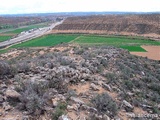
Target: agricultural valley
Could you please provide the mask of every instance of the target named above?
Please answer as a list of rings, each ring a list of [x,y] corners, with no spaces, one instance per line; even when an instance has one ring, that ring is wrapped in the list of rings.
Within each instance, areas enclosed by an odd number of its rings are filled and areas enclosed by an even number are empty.
[[[70,14],[56,15],[52,14],[46,15],[42,14],[34,16],[0,17],[0,103],[0,120],[140,120],[153,119],[158,120],[160,116],[160,48],[160,14],[131,14],[109,15],[68,15]],[[25,40],[23,36],[27,37]]]

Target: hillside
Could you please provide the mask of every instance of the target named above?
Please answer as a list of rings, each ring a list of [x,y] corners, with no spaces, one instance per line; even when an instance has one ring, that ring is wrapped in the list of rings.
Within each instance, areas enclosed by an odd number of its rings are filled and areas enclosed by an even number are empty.
[[[26,120],[80,120],[109,120],[113,119],[117,120],[122,119],[122,120],[135,119],[139,115],[146,117],[143,119],[156,119],[160,113],[160,62],[144,58],[131,55],[128,51],[118,48],[108,46],[94,47],[84,47],[71,44],[61,44],[61,45],[54,47],[31,49],[16,49],[0,56],[1,61],[0,62],[0,104],[1,102],[0,111],[0,119],[7,120],[11,119]]]
[[[74,17],[70,17],[65,20],[64,23],[54,28],[53,32],[57,32],[68,33],[66,32],[75,33],[90,33],[109,34],[113,34],[120,35],[118,34],[127,35],[138,35],[142,36],[142,35],[150,37],[160,38],[160,14],[147,14],[143,15],[107,15],[99,16],[101,15],[94,16],[90,16]]]

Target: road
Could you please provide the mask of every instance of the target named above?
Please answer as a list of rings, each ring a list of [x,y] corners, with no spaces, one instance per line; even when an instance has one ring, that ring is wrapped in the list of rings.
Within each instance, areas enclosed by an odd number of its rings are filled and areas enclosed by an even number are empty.
[[[17,37],[3,42],[0,42],[0,48],[4,48],[13,44],[14,44],[30,40],[34,38],[40,37],[41,36],[49,32],[56,26],[62,23],[63,21],[59,22],[57,22],[52,24],[51,26],[42,28],[28,32],[24,32],[23,34],[19,34]]]

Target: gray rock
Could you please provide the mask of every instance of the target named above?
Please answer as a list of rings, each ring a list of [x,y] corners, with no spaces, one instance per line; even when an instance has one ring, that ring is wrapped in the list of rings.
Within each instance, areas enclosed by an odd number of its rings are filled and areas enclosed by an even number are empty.
[[[88,110],[93,113],[97,113],[98,111],[96,108],[92,107],[88,107]]]
[[[158,104],[158,109],[160,109],[160,104]]]
[[[109,91],[112,91],[112,88],[110,87],[111,86],[104,83],[102,83],[103,88],[104,88]]]
[[[126,113],[127,116],[131,118],[135,118],[135,113]]]
[[[69,105],[67,105],[67,110],[70,111],[74,110],[74,107]]]
[[[80,104],[84,104],[84,102],[78,98],[74,97],[69,98],[74,101],[76,103]]]
[[[6,96],[8,97],[15,98],[19,98],[21,95],[16,91],[11,89],[7,89],[5,93]]]
[[[9,104],[8,102],[4,102],[2,105],[4,110],[7,111],[11,109],[12,108]]]
[[[4,83],[0,85],[0,88],[4,89],[7,88],[7,85]]]
[[[4,102],[3,101],[3,97],[4,96],[0,95],[0,103]]]
[[[125,105],[125,109],[128,113],[129,112],[133,111],[134,107],[128,102],[125,100],[123,100],[123,105]]]
[[[97,86],[93,83],[91,83],[90,87],[94,90],[96,91],[99,90],[98,86]]]
[[[72,120],[70,119],[69,119],[67,115],[63,115],[59,117],[58,120]]]
[[[110,117],[108,117],[105,113],[103,116],[103,120],[111,120]]]

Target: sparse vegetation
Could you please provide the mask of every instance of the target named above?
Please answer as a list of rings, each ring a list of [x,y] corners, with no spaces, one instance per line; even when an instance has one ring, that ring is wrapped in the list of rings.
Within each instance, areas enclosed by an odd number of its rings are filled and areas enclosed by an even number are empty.
[[[110,116],[112,116],[114,113],[114,117],[117,113],[118,109],[116,102],[106,93],[102,93],[102,94],[96,96],[92,101],[92,102],[94,105],[98,110],[100,112],[108,114]],[[110,113],[107,113],[108,110]]]
[[[87,113],[84,111],[89,111],[94,115],[95,119],[100,116],[106,115],[113,119],[119,115],[119,110],[125,110],[124,112],[134,112],[134,107],[140,108],[146,112],[159,113],[158,103],[160,102],[159,84],[159,61],[150,60],[146,58],[138,57],[130,55],[128,51],[119,48],[108,46],[83,47],[79,46],[70,47],[68,44],[62,44],[57,46],[55,51],[53,48],[48,48],[36,50],[32,49],[21,49],[22,52],[17,56],[12,57],[11,55],[8,57],[9,61],[0,61],[0,75],[2,79],[7,79],[9,75],[9,80],[4,82],[8,86],[13,82],[13,89],[20,94],[20,97],[8,100],[9,104],[14,106],[20,110],[27,112],[29,116],[39,117],[45,113],[51,115],[49,119],[58,119],[62,115],[67,114],[69,110],[76,112],[80,112]],[[121,101],[127,101],[125,106]],[[60,49],[62,46],[67,49],[62,50]],[[99,92],[104,91],[104,94]],[[68,105],[66,108],[66,102]],[[93,116],[90,113],[89,116]]]
[[[59,103],[57,107],[56,106],[55,111],[56,112],[52,113],[52,120],[58,120],[58,119],[61,115],[65,114],[65,109],[66,111],[67,105],[64,103]]]

